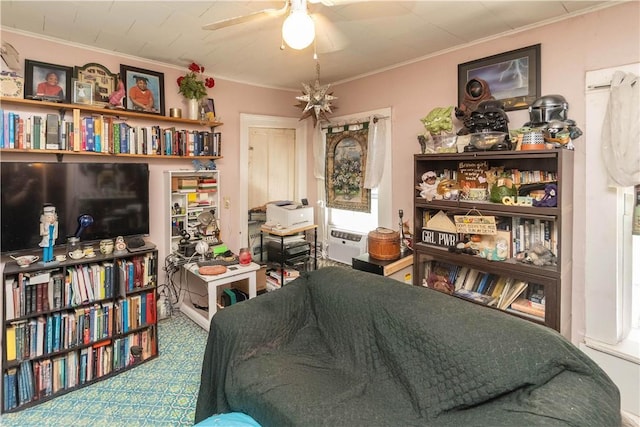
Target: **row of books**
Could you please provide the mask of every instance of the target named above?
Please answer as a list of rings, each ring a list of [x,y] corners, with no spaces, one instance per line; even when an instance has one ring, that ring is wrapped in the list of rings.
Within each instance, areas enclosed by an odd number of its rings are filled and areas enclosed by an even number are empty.
[[[557,254],[558,250],[557,244],[558,240],[557,232],[558,232],[555,221],[535,218],[513,217],[508,218],[504,221],[499,221],[497,225],[498,229],[511,232],[512,254],[527,251],[537,244],[541,244],[546,248]]]
[[[108,302],[80,308],[70,311],[57,312],[47,316],[41,316],[28,320],[13,322],[6,327],[6,361],[34,358],[79,346],[98,342],[115,334],[121,334],[156,322],[156,308],[154,291],[122,298],[115,303]]]
[[[536,318],[545,318],[545,305],[546,299],[544,293],[544,286],[537,284],[530,284],[526,291],[519,295],[517,299],[506,309],[508,311],[526,315]]]
[[[7,369],[3,375],[3,407],[5,411],[9,410],[36,400],[46,398],[60,392],[88,382],[117,370],[127,367],[137,362],[137,357],[141,361],[157,354],[157,339],[156,330],[153,326],[148,329],[113,340],[104,340],[87,347],[50,358],[33,361],[25,360],[15,367]],[[140,351],[131,351],[137,347]]]
[[[5,277],[5,316],[6,320],[37,314],[66,307],[76,306],[113,297],[115,288],[113,263],[103,262],[104,263],[85,264],[35,273],[20,273],[15,276]]]
[[[482,271],[465,266],[455,265],[440,261],[427,261],[424,265],[424,277],[422,285],[448,294],[452,294],[503,310],[514,309],[513,304],[517,299],[528,299],[528,295],[538,295],[537,317],[544,319],[544,287],[539,285],[516,279]],[[527,293],[527,289],[531,290]]]
[[[134,364],[147,359],[157,354],[157,331],[155,325],[151,325],[148,329],[133,333],[121,338],[113,339],[113,369],[118,370],[123,369]]]
[[[154,254],[148,253],[144,255],[117,261],[118,269],[117,278],[113,262],[107,262],[79,265],[42,271],[34,273],[19,273],[5,278],[5,319],[9,320],[59,309],[66,307],[72,307],[101,300],[113,298],[121,282],[127,291],[154,285],[156,280],[155,271],[157,259]]]
[[[162,128],[158,126],[132,126],[120,119],[110,116],[97,115],[81,117],[79,109],[73,109],[73,120],[63,120],[56,114],[26,116],[26,114],[0,110],[0,148],[10,149],[59,150],[120,154],[199,156],[221,156],[221,133],[217,132],[180,129],[174,127]]]
[[[115,316],[116,322],[116,333],[127,333],[128,331],[136,329],[142,326],[156,322],[156,310],[155,291],[151,291],[127,297],[116,306]]]
[[[102,304],[95,304],[90,307],[79,308],[69,312],[58,312],[48,316],[43,316],[27,321],[12,322],[7,328],[7,360],[34,358],[59,351],[96,342],[111,335],[113,331],[114,306],[112,302],[107,302]]]
[[[489,163],[486,161],[462,161],[458,163],[457,169],[443,169],[439,176],[444,179],[451,179],[459,182],[461,186],[468,186],[471,188],[486,188],[486,183],[485,174],[489,169]],[[516,168],[505,169],[501,175],[505,178],[510,178],[514,184],[518,185],[527,184],[531,184],[557,181],[558,177],[557,172],[553,171],[537,170],[520,170]]]
[[[139,288],[144,288],[155,284],[156,277],[153,273],[156,269],[156,265],[157,260],[154,254],[149,253],[142,256],[138,256],[128,259],[120,259],[116,261],[119,273],[119,283],[123,284],[125,290],[129,292]]]

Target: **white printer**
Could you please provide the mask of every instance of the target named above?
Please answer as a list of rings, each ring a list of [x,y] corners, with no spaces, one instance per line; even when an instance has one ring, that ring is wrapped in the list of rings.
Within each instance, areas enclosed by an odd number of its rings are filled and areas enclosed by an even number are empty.
[[[285,229],[301,227],[314,224],[314,218],[313,207],[293,204],[269,203],[267,205],[266,218],[266,223],[270,225]]]

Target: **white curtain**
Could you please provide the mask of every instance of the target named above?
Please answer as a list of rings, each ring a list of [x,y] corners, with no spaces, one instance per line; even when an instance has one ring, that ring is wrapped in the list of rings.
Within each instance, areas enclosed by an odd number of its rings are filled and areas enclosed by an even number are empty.
[[[326,206],[326,189],[324,184],[325,172],[325,155],[326,149],[325,138],[325,134],[320,126],[315,128],[313,136],[313,160],[314,176],[316,179],[316,183],[318,195],[317,218],[318,232],[318,240],[321,245],[320,251],[317,257],[325,260],[328,242],[328,222]]]
[[[314,174],[315,178],[323,180],[325,175],[325,135],[320,126],[314,129],[313,140],[313,145],[314,167]]]
[[[625,73],[617,70],[612,77],[609,99],[602,130],[602,155],[610,180],[610,186],[627,187],[640,184],[640,82],[638,76],[632,73]]]
[[[368,146],[366,173],[364,184],[364,188],[371,189],[377,187],[383,175],[385,159],[385,152],[386,120],[382,119],[372,118],[369,123]]]

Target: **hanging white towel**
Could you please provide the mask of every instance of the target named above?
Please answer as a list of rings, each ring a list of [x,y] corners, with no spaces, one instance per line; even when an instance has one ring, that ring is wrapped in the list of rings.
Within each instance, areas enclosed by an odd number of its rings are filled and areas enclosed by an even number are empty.
[[[611,82],[610,94],[602,130],[602,155],[610,180],[610,185],[624,187],[640,185],[640,82],[635,74],[616,71],[613,76]]]

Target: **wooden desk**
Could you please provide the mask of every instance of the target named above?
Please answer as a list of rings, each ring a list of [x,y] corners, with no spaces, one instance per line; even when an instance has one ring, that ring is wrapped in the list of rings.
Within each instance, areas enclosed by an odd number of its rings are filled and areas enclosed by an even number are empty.
[[[309,225],[292,228],[276,228],[265,225],[262,225],[260,231],[260,261],[263,262],[263,233],[266,233],[280,237],[281,249],[281,260],[280,264],[281,272],[281,286],[285,284],[284,277],[284,266],[285,262],[284,241],[284,237],[290,236],[313,229],[314,231],[314,236],[313,249],[312,251],[314,259],[314,270],[317,269],[317,254],[316,250],[317,246],[317,224],[311,224]]]
[[[256,288],[256,272],[260,269],[260,265],[252,262],[250,265],[246,266],[235,265],[229,266],[227,272],[219,275],[200,275],[198,272],[198,267],[197,263],[192,263],[186,264],[182,267],[186,274],[186,293],[182,296],[180,304],[180,310],[186,315],[203,328],[208,331],[210,326],[211,319],[217,311],[218,290],[222,286],[244,281],[248,282],[248,289],[241,289],[248,293],[250,299],[255,297],[257,293]],[[193,299],[200,295],[203,295],[203,290],[208,303],[208,311],[196,308]],[[202,289],[202,283],[206,284],[206,289]]]
[[[378,260],[372,257],[367,253],[352,258],[352,268],[363,271],[365,271],[391,278],[410,284],[412,283],[411,277],[413,261],[413,252],[408,249],[402,252],[399,258],[395,260]],[[407,273],[409,277],[407,280]]]

